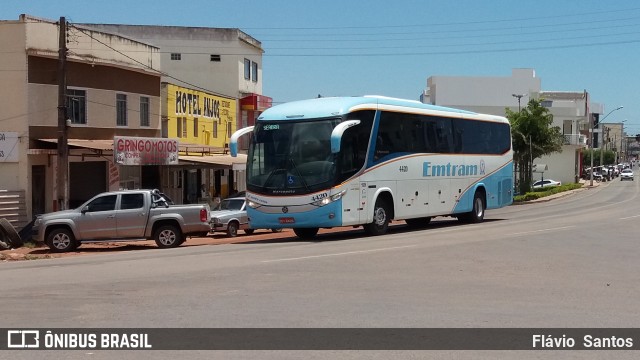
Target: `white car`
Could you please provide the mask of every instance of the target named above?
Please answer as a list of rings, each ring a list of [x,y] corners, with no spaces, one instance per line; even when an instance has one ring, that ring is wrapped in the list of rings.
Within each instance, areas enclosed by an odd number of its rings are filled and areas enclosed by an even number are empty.
[[[620,175],[621,181],[624,180],[634,180],[634,177],[633,170],[629,169],[623,169]]]
[[[254,233],[255,229],[250,228],[246,208],[246,202],[245,197],[235,197],[222,200],[218,205],[211,213],[211,228],[212,232],[226,232],[228,237],[236,237],[239,229],[242,229],[248,236]],[[274,233],[283,231],[281,229],[271,229]]]
[[[537,189],[535,188],[544,188],[549,187],[560,186],[561,182],[550,179],[545,179],[543,180],[535,181],[531,188]]]

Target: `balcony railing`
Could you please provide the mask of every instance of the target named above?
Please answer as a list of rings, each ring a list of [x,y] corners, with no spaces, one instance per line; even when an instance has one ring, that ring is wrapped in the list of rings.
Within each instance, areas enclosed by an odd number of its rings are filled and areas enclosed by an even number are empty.
[[[571,145],[586,146],[587,142],[587,138],[585,135],[579,134],[565,134],[564,137],[564,144],[567,145]]]

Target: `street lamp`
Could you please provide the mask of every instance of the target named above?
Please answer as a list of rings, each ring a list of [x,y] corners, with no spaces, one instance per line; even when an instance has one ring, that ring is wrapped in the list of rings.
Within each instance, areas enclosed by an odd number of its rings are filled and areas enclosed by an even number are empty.
[[[517,98],[518,102],[518,110],[520,113],[521,107],[521,98],[525,96],[527,96],[527,94],[515,94],[515,93],[511,95],[516,98]]]
[[[591,164],[590,171],[590,186],[593,186],[593,167],[594,163],[593,141],[593,137],[595,133],[595,125],[592,120],[591,133],[591,141],[592,149],[590,159]],[[612,113],[623,108],[624,108],[624,106],[620,106],[607,113],[599,123],[603,123],[606,118]],[[602,162],[602,144],[600,144],[601,150],[601,164]]]

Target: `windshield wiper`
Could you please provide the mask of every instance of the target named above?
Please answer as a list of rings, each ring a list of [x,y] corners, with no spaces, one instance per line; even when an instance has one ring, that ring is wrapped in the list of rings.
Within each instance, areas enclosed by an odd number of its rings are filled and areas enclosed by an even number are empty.
[[[295,162],[292,157],[289,157],[289,160],[293,168],[296,172],[301,180],[302,183],[306,190],[310,192],[310,189],[306,181],[302,175],[297,168],[297,166]]]
[[[281,168],[277,168],[279,169],[273,169],[275,170],[271,171],[264,183],[264,187],[266,188],[268,186],[269,182],[269,181],[272,177],[274,175],[279,172],[284,171],[286,174],[287,169]]]

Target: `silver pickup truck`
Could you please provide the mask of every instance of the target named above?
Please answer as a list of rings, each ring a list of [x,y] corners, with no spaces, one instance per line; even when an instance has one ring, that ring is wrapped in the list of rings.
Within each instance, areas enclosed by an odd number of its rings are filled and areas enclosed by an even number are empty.
[[[159,248],[177,247],[185,241],[187,236],[205,236],[210,230],[210,209],[208,204],[180,205],[173,205],[171,201],[157,190],[125,190],[98,194],[76,209],[54,212],[38,216],[33,227],[33,240],[45,242],[53,252],[61,252],[72,251],[83,242],[154,239]]]

